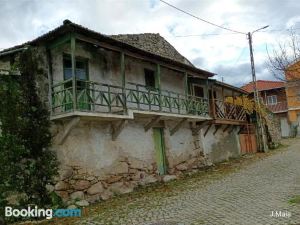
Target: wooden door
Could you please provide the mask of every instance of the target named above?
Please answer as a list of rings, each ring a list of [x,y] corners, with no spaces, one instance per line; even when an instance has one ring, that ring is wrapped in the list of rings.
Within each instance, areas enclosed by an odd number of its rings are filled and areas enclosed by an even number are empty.
[[[166,164],[165,147],[164,139],[163,128],[153,128],[153,133],[155,148],[156,154],[156,158],[158,170],[159,174],[162,175],[166,174],[167,168]]]

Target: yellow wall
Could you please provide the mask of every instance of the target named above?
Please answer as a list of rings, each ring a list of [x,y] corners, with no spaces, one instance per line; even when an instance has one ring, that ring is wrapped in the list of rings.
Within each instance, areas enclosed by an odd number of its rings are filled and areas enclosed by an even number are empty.
[[[288,105],[289,111],[288,116],[289,114],[289,121],[292,122],[296,122],[297,120],[298,115],[296,114],[300,113],[300,61],[290,66],[285,73],[285,74],[287,81],[286,92]]]

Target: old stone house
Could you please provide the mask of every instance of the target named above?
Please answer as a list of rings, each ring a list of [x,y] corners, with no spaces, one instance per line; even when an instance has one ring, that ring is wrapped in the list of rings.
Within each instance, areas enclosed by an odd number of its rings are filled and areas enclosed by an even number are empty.
[[[212,79],[214,74],[196,67],[184,57],[171,45],[158,34],[118,35],[109,36],[98,33],[66,20],[61,26],[25,44],[4,50],[0,54],[0,69],[9,71],[14,58],[21,51],[31,48],[37,49],[40,61],[40,66],[46,72],[37,82],[39,94],[48,106],[52,123],[53,143],[52,148],[57,154],[60,164],[60,175],[55,186],[56,192],[65,200],[74,200],[84,199],[90,202],[111,197],[115,193],[119,194],[129,192],[136,186],[163,180],[169,180],[186,171],[192,171],[240,155],[240,145],[238,134],[242,126],[248,123],[244,108],[225,102],[226,97],[248,94],[243,90]]]

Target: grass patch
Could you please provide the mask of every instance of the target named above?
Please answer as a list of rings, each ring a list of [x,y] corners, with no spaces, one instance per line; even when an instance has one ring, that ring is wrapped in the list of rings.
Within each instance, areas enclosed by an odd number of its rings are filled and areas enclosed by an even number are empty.
[[[290,204],[300,204],[300,195],[297,195],[295,196],[288,201]]]

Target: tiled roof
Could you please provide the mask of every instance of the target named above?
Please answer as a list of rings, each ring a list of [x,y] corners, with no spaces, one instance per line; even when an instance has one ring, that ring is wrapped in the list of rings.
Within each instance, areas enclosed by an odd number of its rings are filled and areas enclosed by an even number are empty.
[[[19,45],[0,51],[0,55],[25,46],[28,45],[36,45],[52,41],[58,37],[70,33],[77,33],[81,35],[87,36],[101,42],[104,42],[114,46],[134,52],[140,54],[145,55],[154,59],[177,66],[178,66],[193,72],[210,77],[215,75],[215,74],[205,70],[203,70],[192,65],[188,60],[178,53],[176,49],[170,44],[166,40],[159,36],[160,41],[157,42],[157,46],[154,46],[152,50],[145,46],[141,47],[139,42],[133,43],[131,39],[135,36],[128,35],[125,37],[122,35],[113,35],[111,36],[102,34],[82,26],[74,23],[66,19],[62,25],[35,39],[27,42],[21,45]],[[159,50],[159,45],[164,45],[164,50]],[[142,42],[144,43],[147,38],[144,37]],[[170,50],[165,50],[168,48]],[[155,36],[158,34],[154,34]]]
[[[257,83],[257,87],[258,91],[269,90],[273,89],[284,88],[285,86],[285,82],[281,81],[276,81],[262,80],[258,80]],[[248,92],[252,93],[254,90],[254,83],[252,82],[248,83],[240,88]]]
[[[128,34],[110,35],[112,38],[125,43],[146,51],[155,54],[159,55],[163,57],[169,58],[176,61],[187,64],[188,65],[193,66],[193,64],[183,56],[167,41],[159,34],[155,33],[143,33],[141,34]]]

